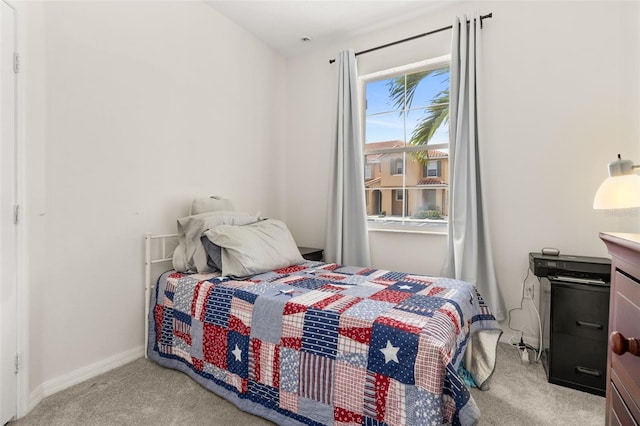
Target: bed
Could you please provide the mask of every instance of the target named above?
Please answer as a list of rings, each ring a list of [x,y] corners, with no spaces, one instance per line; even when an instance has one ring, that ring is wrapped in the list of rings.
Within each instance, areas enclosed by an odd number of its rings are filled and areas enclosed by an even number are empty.
[[[146,339],[148,357],[162,366],[182,371],[206,388],[246,411],[283,425],[382,425],[475,424],[481,415],[460,374],[466,371],[480,388],[485,388],[495,366],[495,350],[501,331],[481,296],[471,284],[451,279],[312,261],[293,255],[295,262],[245,275],[231,273],[223,267],[237,247],[242,252],[261,243],[232,233],[255,229],[266,222],[258,219],[256,223],[216,225],[207,230],[221,228],[230,242],[215,236],[207,239],[221,244],[223,268],[216,270],[205,245],[204,251],[211,270],[190,272],[166,271],[156,280],[151,276],[154,268],[172,260],[176,264],[176,255],[167,255],[169,241],[181,240],[175,251],[184,254],[185,230],[179,227],[178,235],[146,235],[145,273],[148,304],[145,317],[148,323]],[[252,252],[236,268],[255,262]],[[288,248],[293,240],[284,225]],[[206,236],[197,229],[203,245]]]

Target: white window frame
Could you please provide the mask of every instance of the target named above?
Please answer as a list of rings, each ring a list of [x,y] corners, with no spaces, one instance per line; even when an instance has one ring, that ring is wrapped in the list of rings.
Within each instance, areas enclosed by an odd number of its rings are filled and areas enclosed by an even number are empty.
[[[375,72],[359,76],[359,91],[361,99],[360,105],[366,105],[366,94],[365,87],[368,82],[378,80],[394,77],[400,75],[414,73],[439,68],[445,65],[450,65],[451,61],[451,55],[445,55],[401,66]],[[423,233],[448,234],[448,224],[441,221],[433,221],[433,225],[428,229],[405,225],[415,225],[419,221],[406,217],[405,204],[403,201],[403,219],[394,223],[390,223],[383,217],[374,221],[368,220],[368,231],[381,231],[415,233]],[[365,155],[392,153],[403,153],[403,162],[405,161],[406,153],[425,150],[424,146],[419,146],[392,148],[387,148],[366,150],[366,108],[361,108],[360,117],[363,140],[363,151]],[[443,144],[430,144],[428,149],[449,149],[449,143]],[[402,185],[403,191],[406,190],[405,177],[404,172]],[[407,167],[403,164],[403,172]],[[422,219],[419,223],[425,223]]]
[[[426,167],[427,173],[425,177],[440,177],[440,175],[438,172],[439,167],[438,162],[442,161],[440,160],[429,160],[427,163]],[[431,167],[434,166],[436,167]]]

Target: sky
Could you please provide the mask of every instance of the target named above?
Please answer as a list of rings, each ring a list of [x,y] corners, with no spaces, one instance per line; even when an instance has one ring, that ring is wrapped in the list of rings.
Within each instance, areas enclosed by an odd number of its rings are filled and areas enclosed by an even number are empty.
[[[406,138],[404,124],[405,117],[396,110],[389,97],[388,83],[394,79],[392,78],[370,82],[366,84],[367,115],[366,120],[366,143],[394,140],[409,140],[418,120],[425,115],[425,107],[436,94],[446,89],[449,84],[449,73],[442,75],[431,75],[420,82],[417,87],[410,110],[406,113]],[[448,127],[446,123],[436,133],[430,143],[448,143]]]

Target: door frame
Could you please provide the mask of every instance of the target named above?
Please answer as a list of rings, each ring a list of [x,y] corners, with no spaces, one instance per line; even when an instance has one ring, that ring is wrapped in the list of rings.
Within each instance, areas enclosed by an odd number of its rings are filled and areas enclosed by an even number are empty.
[[[20,69],[16,76],[15,132],[16,142],[16,170],[15,174],[16,182],[16,202],[20,207],[19,220],[16,226],[16,329],[18,361],[16,418],[23,417],[29,410],[29,355],[28,351],[29,335],[29,321],[28,302],[29,294],[26,256],[27,250],[27,225],[26,182],[26,89],[25,74],[26,52],[26,2],[17,0],[0,0],[14,10],[15,49],[19,56]]]

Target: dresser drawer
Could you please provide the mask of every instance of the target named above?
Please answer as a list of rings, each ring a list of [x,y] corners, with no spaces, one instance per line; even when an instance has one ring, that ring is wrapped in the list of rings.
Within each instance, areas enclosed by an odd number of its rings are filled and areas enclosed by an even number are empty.
[[[611,411],[615,412],[615,417],[621,421],[623,425],[637,425],[637,420],[640,419],[640,412],[636,404],[623,383],[621,382],[620,377],[616,374],[615,370],[611,370],[610,377],[611,382],[610,385],[611,387],[610,392],[612,400],[611,401]],[[629,421],[628,419],[632,419],[634,421]]]
[[[614,384],[612,384],[611,391],[611,413],[609,413],[609,425],[632,426],[638,426],[638,423],[634,419],[620,394]]]

